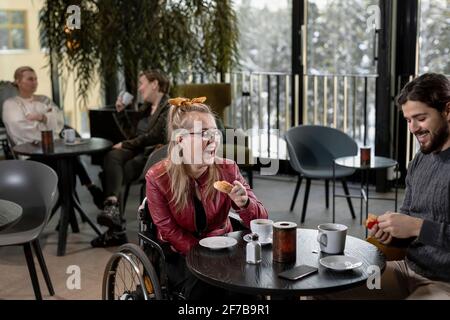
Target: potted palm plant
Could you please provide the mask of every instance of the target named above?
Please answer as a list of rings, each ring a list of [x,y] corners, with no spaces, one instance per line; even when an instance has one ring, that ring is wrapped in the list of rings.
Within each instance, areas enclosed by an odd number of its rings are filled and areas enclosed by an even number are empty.
[[[199,72],[227,72],[237,61],[237,52],[238,32],[237,23],[231,0],[46,0],[40,19],[42,39],[48,49],[49,62],[61,73],[65,71],[74,73],[77,82],[78,96],[86,101],[88,90],[93,85],[94,75],[99,74],[105,91],[106,104],[113,102],[117,94],[117,74],[123,74],[127,90],[136,94],[138,73],[141,69],[154,68],[162,69],[175,80],[184,71],[189,70]],[[67,10],[70,5],[78,6],[80,14],[80,28],[69,28],[66,23],[71,13]]]

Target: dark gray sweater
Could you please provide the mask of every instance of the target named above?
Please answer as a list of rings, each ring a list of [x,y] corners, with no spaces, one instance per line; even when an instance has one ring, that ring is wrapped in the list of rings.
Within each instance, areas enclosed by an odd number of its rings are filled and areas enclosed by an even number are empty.
[[[431,279],[450,282],[450,147],[442,152],[435,154],[431,153],[426,155],[421,152],[418,153],[410,164],[406,181],[406,190],[405,199],[399,211],[424,220],[420,235],[408,246],[406,260],[409,267],[417,273]]]

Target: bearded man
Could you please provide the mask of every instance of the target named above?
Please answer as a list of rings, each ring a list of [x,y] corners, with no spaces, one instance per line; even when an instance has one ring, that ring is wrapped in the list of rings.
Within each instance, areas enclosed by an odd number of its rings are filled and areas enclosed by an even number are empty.
[[[420,150],[410,164],[406,178],[405,198],[399,212],[387,212],[378,217],[369,234],[385,245],[392,246],[406,246],[406,256],[404,260],[387,262],[386,268],[381,277],[381,288],[377,290],[369,290],[366,286],[338,293],[324,298],[339,299],[439,299],[450,300],[450,82],[445,75],[428,73],[417,78],[404,87],[396,99],[397,105],[401,108],[411,133],[415,135],[420,145]]]

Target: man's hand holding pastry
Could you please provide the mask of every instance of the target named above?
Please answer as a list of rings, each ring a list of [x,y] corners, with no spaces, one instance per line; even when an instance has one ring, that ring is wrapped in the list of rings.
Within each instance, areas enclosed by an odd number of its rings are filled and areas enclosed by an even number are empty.
[[[419,236],[420,232],[423,222],[423,220],[418,218],[412,217],[408,215],[403,214],[394,212],[386,212],[386,213],[378,217],[378,226],[383,232],[388,233],[393,237],[397,238],[402,239]]]
[[[386,245],[390,243],[395,236],[395,238],[404,239],[419,236],[423,221],[424,220],[399,213],[389,211],[378,217],[370,214],[366,222],[366,226],[369,230],[369,235],[377,239],[381,243]]]
[[[373,214],[369,213],[367,219],[365,223],[366,227],[369,231],[369,236],[373,237],[374,238],[379,242],[385,245],[388,245],[392,240],[392,236],[388,233],[383,231],[379,226],[379,221],[378,219],[379,217]]]
[[[385,232],[381,229],[380,229],[378,224],[376,224],[370,229],[369,230],[369,236],[373,237],[379,241],[377,242],[383,243],[381,244],[387,245],[392,242],[392,237],[389,233]]]

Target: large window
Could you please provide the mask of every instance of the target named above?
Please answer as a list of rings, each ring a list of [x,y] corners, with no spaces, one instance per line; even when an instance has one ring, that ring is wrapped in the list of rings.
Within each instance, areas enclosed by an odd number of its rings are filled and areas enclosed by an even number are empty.
[[[435,72],[450,75],[450,4],[448,0],[421,0],[419,14],[420,18],[419,33],[419,74],[430,72]]]
[[[376,66],[374,62],[375,28],[372,23],[378,13],[378,0],[308,0],[307,21],[307,74],[371,74],[376,73]]]
[[[292,44],[292,0],[235,0],[234,4],[240,33],[239,44],[239,59],[240,64],[233,72],[231,80],[235,98],[232,107],[233,113],[229,116],[229,121],[233,126],[248,130],[254,130],[251,136],[252,151],[254,156],[271,157],[286,157],[285,147],[280,147],[284,142],[279,133],[284,131],[289,118],[286,114],[290,107],[290,91]],[[256,129],[265,130],[258,133]]]
[[[27,48],[26,33],[26,12],[24,11],[0,10],[0,50],[6,50],[25,49]]]
[[[308,124],[318,124],[335,127],[352,136],[358,143],[373,145],[375,140],[375,89],[377,73],[375,45],[377,40],[376,29],[380,11],[378,0],[307,0],[306,55],[306,65],[304,82],[305,92],[303,123]]]
[[[292,0],[235,0],[235,6],[240,34],[239,50],[241,66],[242,70],[258,72],[291,72],[291,35],[292,25],[291,21],[292,11]]]

